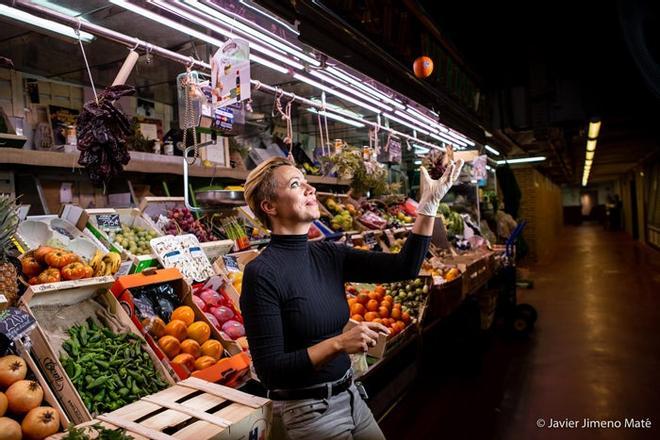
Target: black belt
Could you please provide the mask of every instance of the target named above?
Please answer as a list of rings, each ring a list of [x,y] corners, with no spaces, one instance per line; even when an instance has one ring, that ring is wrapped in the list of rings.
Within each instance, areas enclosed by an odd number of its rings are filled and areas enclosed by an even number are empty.
[[[325,399],[336,395],[349,389],[352,383],[352,377],[350,374],[349,376],[331,384],[322,385],[315,387],[300,389],[291,389],[269,390],[267,394],[267,398],[274,400],[292,400],[315,399]]]

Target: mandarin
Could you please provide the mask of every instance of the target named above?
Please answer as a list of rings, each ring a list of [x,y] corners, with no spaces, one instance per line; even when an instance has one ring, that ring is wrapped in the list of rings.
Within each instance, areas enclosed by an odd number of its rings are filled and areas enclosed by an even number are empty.
[[[368,311],[377,311],[379,307],[379,303],[377,300],[373,299],[367,303],[366,307]]]
[[[370,311],[372,312],[367,312],[364,316],[365,321],[370,322],[371,322],[375,319],[379,318],[379,316],[377,312]]]
[[[350,311],[351,315],[364,315],[366,311],[365,306],[360,303],[356,303],[351,306]]]
[[[383,306],[381,306],[378,308],[378,312],[381,318],[388,318],[390,313],[388,308]]]
[[[351,316],[351,319],[358,322],[362,322],[364,321],[364,317],[361,315],[359,314],[355,314]]]

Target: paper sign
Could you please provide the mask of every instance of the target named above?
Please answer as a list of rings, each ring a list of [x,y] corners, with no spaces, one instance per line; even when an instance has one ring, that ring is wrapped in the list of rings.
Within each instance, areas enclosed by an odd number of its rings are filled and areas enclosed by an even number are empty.
[[[240,272],[240,268],[237,260],[235,256],[231,255],[226,255],[222,257],[224,262],[227,272]]]
[[[215,107],[223,107],[249,99],[251,94],[250,75],[249,43],[241,39],[229,39],[216,51],[211,60],[212,77],[211,81],[212,93],[212,102]]]
[[[16,308],[11,307],[0,312],[0,334],[2,334],[12,341],[17,339],[31,331],[34,327],[36,323],[35,319],[27,313]]]
[[[60,203],[63,204],[71,203],[73,198],[72,187],[72,183],[68,182],[63,182],[60,187]]]
[[[96,217],[99,228],[105,231],[120,231],[122,228],[119,214],[97,214]]]

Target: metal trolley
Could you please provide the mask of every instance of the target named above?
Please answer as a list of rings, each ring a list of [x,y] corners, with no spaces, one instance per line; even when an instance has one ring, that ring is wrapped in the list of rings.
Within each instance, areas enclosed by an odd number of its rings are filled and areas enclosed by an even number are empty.
[[[496,310],[496,320],[498,327],[508,329],[516,335],[526,336],[531,332],[538,317],[538,313],[534,307],[524,303],[518,304],[517,299],[517,280],[515,260],[515,243],[521,234],[526,225],[526,221],[521,221],[516,227],[507,240],[505,246],[505,252],[503,260],[503,266],[494,280],[500,287],[500,291],[498,296]]]

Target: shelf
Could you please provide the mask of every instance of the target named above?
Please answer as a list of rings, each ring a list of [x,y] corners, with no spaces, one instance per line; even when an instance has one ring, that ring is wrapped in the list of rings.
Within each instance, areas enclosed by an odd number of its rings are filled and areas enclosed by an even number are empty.
[[[65,168],[82,168],[77,164],[79,153],[71,153],[44,151],[29,150],[10,148],[0,148],[0,157],[2,157],[2,163],[8,163],[20,165]],[[167,174],[183,175],[182,156],[168,156],[137,152],[130,152],[131,160],[123,169],[128,172]],[[189,167],[189,175],[195,177],[212,177],[233,179],[244,181],[247,177],[249,171],[228,168],[214,167],[207,167],[195,165]],[[308,176],[307,180],[313,184],[349,186],[350,180],[321,176]]]

